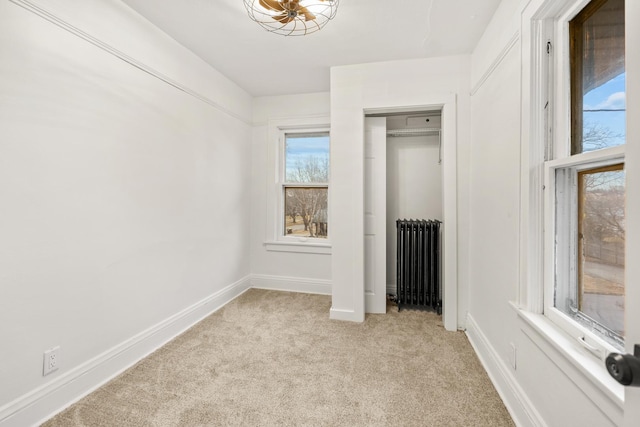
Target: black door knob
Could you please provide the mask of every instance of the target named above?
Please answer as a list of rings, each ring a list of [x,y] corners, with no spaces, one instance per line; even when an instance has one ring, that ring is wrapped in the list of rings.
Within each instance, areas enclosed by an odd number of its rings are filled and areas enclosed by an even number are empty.
[[[634,347],[634,355],[613,353],[609,354],[604,362],[610,375],[620,383],[626,386],[631,386],[640,387],[640,345],[636,344]]]

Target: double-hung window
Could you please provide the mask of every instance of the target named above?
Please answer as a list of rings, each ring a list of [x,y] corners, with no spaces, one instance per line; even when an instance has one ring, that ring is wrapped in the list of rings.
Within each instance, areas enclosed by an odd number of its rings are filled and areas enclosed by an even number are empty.
[[[328,116],[312,116],[271,119],[268,124],[266,202],[266,232],[264,244],[266,250],[282,252],[322,254],[327,255],[331,253],[330,237],[331,233],[329,197],[330,193],[330,120]]]
[[[280,215],[281,227],[279,231],[281,239],[293,239],[297,241],[309,241],[308,239],[326,240],[329,234],[328,213],[329,167],[329,131],[302,131],[290,132],[284,131],[281,136],[282,148],[279,189],[280,199]]]
[[[557,69],[559,78],[553,98],[556,105],[567,106],[556,111],[555,125],[547,149],[549,157],[545,164],[545,217],[546,261],[545,314],[558,325],[581,341],[585,347],[601,358],[609,351],[623,349],[625,332],[624,316],[625,298],[625,102],[625,39],[624,0],[593,0],[556,29],[556,41],[564,44]]]

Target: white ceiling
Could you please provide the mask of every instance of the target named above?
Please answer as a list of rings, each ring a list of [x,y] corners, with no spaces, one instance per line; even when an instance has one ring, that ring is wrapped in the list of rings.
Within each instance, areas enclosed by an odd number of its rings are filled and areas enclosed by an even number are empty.
[[[319,32],[302,37],[286,37],[268,32],[250,19],[241,0],[124,0],[124,2],[252,95],[257,96],[320,92],[329,90],[329,70],[331,66],[471,53],[501,0],[341,0],[336,17]]]

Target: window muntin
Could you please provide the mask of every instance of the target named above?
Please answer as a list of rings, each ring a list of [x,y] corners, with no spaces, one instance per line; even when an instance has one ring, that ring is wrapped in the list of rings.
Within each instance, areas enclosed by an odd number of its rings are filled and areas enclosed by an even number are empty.
[[[328,235],[329,142],[329,132],[309,132],[284,133],[284,145],[283,174],[281,186],[282,208],[282,236],[286,238],[308,238],[327,239]]]
[[[549,276],[550,286],[545,292],[551,291],[545,311],[552,320],[583,343],[589,350],[601,357],[614,348],[624,349],[624,236],[624,191],[625,95],[624,50],[624,0],[593,0],[569,22],[569,42],[568,59],[570,87],[566,89],[561,83],[555,99],[561,106],[564,94],[570,94],[570,114],[556,113],[557,129],[570,129],[570,136],[565,142],[560,133],[554,132],[555,158],[546,162],[550,194],[547,200],[552,217],[547,220],[546,230],[551,230]],[[617,251],[615,257],[596,253],[596,248],[601,244],[608,251]],[[617,236],[610,227],[614,221],[618,222]],[[561,67],[560,73],[568,71]]]
[[[594,0],[581,11],[569,24],[570,37],[572,142],[571,147],[571,154],[575,154],[625,144],[625,85],[626,81],[625,64],[625,41],[624,0]]]

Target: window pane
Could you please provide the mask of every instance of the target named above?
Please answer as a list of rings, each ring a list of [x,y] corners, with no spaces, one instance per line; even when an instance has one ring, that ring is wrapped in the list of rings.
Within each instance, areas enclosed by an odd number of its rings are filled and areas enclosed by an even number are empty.
[[[285,182],[313,183],[325,183],[329,181],[328,177],[329,173],[329,133],[314,133],[312,134],[287,134],[285,146]]]
[[[622,164],[609,167],[578,172],[579,255],[578,260],[579,296],[579,308],[580,312],[617,334],[621,339],[624,335],[624,306],[625,284],[624,279],[625,257],[625,176]]]
[[[606,1],[593,1],[570,22],[571,35],[572,89],[572,154],[625,144],[626,96],[625,85],[626,81],[624,48],[625,44],[624,0],[610,0]]]
[[[322,238],[327,238],[328,232],[328,218],[327,209],[328,191],[327,187],[284,187],[285,201],[285,212],[284,225],[285,235],[290,236]]]
[[[574,168],[561,168],[556,170],[556,186],[555,285],[554,306],[572,319],[596,333],[611,344],[620,349],[624,349],[624,337],[625,283],[624,279],[625,259],[625,176],[623,163],[609,166],[578,171]]]

